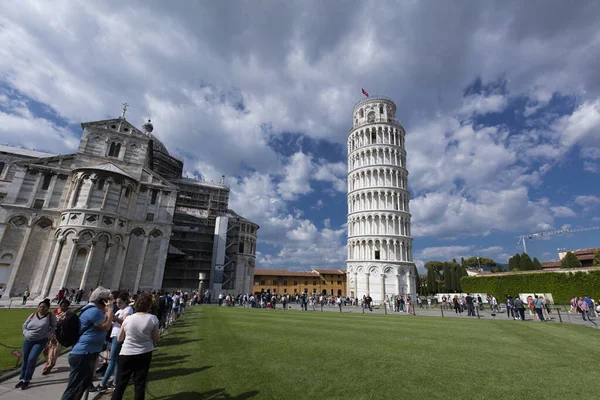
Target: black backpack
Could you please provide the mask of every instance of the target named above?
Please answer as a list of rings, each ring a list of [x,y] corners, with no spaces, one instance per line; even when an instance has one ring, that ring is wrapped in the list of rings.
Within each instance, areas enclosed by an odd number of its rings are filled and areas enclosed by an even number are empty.
[[[95,305],[88,305],[90,306],[85,306],[75,311],[68,311],[65,317],[57,323],[55,334],[57,340],[63,347],[69,347],[76,344],[83,333],[93,326],[93,325],[88,326],[84,331],[80,333],[80,315]]]

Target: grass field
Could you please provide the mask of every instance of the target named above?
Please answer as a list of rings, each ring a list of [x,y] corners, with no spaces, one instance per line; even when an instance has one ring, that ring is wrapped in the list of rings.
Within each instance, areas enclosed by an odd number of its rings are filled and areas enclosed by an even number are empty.
[[[597,330],[567,324],[524,322],[501,320],[492,321],[440,318],[307,312],[215,307],[192,307],[161,341],[152,361],[147,398],[156,400],[215,399],[456,399],[475,398],[498,399],[595,399],[599,397],[600,384],[594,375],[600,354],[600,341]],[[133,399],[131,388],[126,395]]]
[[[16,360],[15,356],[10,352],[13,350],[17,350],[21,351],[23,341],[22,326],[29,315],[37,310],[33,308],[31,309],[10,309],[0,310],[0,320],[2,321],[0,324],[0,374],[5,371],[15,368]],[[3,347],[8,346],[9,348]]]

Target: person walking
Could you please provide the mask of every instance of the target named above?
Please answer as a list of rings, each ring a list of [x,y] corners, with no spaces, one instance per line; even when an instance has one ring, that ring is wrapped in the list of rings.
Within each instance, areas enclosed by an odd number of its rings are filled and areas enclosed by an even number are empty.
[[[476,316],[475,313],[474,299],[468,292],[467,295],[465,299],[467,307],[468,312],[468,316]]]
[[[80,336],[78,342],[73,346],[68,358],[70,369],[67,386],[60,400],[80,400],[86,390],[92,386],[95,367],[97,358],[102,349],[106,339],[106,334],[112,326],[113,314],[113,297],[109,289],[98,287],[91,294],[89,299],[90,304],[84,306],[79,316],[79,330]]]
[[[22,363],[19,381],[14,387],[24,390],[28,388],[36,366],[37,359],[46,346],[49,336],[56,330],[56,319],[53,313],[49,313],[50,303],[50,299],[46,299],[39,303],[37,311],[28,317],[22,327],[23,333],[25,339],[22,346]]]
[[[517,295],[514,300],[515,320],[518,319],[525,321],[525,304],[521,298]],[[518,312],[518,317],[516,316],[517,314]]]
[[[152,296],[148,293],[143,293],[138,296],[135,307],[136,312],[123,321],[117,340],[123,344],[119,354],[118,371],[115,390],[112,395],[111,400],[121,400],[124,394],[130,379],[133,374],[134,386],[134,400],[144,400],[148,373],[155,344],[160,339],[159,328],[159,322],[155,315],[149,313],[152,305]]]
[[[542,301],[541,296],[535,295],[534,294],[534,298],[532,301],[535,313],[536,313],[540,321],[544,321],[545,319],[542,310],[544,306],[543,299]]]
[[[46,363],[42,375],[46,375],[50,373],[52,368],[54,367],[59,356],[62,348],[61,344],[57,340],[55,332],[51,332],[53,333],[50,335],[48,343],[43,351],[45,358],[46,356]],[[66,317],[70,304],[67,300],[63,300],[58,308],[53,311],[53,313],[55,316],[57,324]]]
[[[109,362],[101,382],[99,385],[89,391],[92,392],[105,392],[109,389],[108,384],[110,377],[114,375],[113,385],[116,385],[116,378],[118,375],[118,363],[119,355],[122,345],[117,339],[119,333],[123,322],[130,315],[134,314],[134,310],[129,304],[129,295],[125,292],[121,292],[116,301],[116,306],[118,307],[118,311],[114,314],[113,319],[112,327],[110,335],[111,341]]]
[[[30,296],[29,287],[27,287],[25,291],[23,293],[23,298],[22,305],[25,305],[29,296]]]
[[[0,299],[2,298],[4,291],[3,287],[1,285],[0,287]]]
[[[580,297],[579,297],[577,303],[578,307],[581,311],[583,321],[587,321],[587,320],[591,321],[590,311],[589,310],[589,306],[585,301],[585,300]]]

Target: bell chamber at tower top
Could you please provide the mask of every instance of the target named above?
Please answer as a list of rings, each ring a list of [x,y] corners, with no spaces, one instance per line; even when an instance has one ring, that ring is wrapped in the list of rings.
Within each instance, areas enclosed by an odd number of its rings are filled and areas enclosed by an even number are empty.
[[[353,113],[353,128],[369,123],[384,122],[388,123],[391,122],[396,122],[396,106],[391,99],[383,97],[373,97],[361,101],[354,106]]]

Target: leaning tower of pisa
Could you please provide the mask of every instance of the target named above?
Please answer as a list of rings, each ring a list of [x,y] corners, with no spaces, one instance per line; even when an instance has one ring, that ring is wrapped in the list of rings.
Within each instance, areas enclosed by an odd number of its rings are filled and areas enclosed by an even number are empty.
[[[375,303],[380,303],[388,295],[397,294],[414,296],[416,292],[413,260],[412,255],[411,216],[409,212],[409,194],[407,184],[407,177],[405,141],[405,130],[396,119],[396,105],[391,99],[384,97],[372,97],[361,101],[353,107],[353,124],[349,131],[347,139],[348,151],[348,251],[347,268],[348,290],[351,296],[356,296],[360,299],[363,295],[370,294]]]

